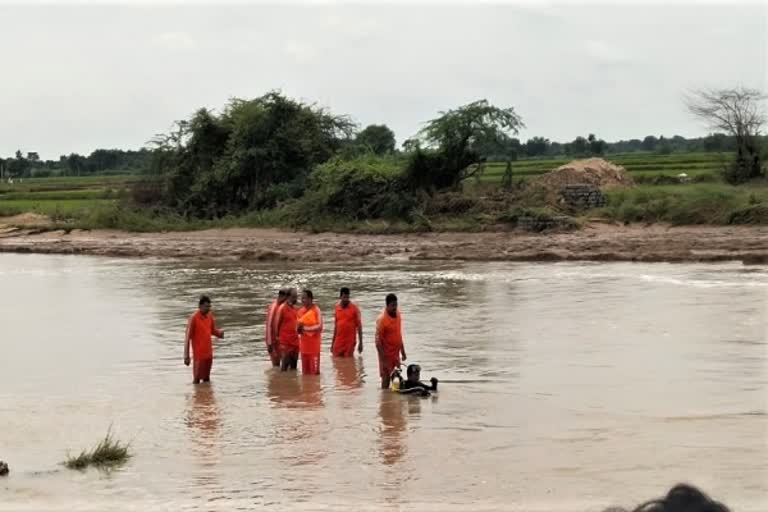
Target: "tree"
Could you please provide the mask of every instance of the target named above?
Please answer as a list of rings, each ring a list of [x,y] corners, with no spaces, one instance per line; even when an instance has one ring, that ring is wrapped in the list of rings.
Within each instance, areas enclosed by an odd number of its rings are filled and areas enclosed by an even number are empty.
[[[594,156],[600,156],[604,154],[607,144],[604,140],[595,138],[597,137],[593,134],[589,134],[587,141],[588,141],[590,154]]]
[[[416,150],[408,168],[409,179],[413,187],[428,190],[456,187],[465,179],[481,172],[483,159],[480,153],[480,144],[492,140],[505,144],[511,140],[510,134],[517,134],[524,125],[519,115],[511,108],[501,108],[491,105],[488,101],[482,99],[446,112],[441,112],[440,116],[428,122],[418,135],[432,151]]]
[[[730,183],[742,183],[763,175],[759,138],[761,129],[766,122],[766,115],[763,103],[767,96],[758,90],[740,87],[726,89],[700,89],[692,92],[686,98],[686,105],[690,113],[707,123],[711,129],[725,132],[735,138],[736,160],[724,170],[724,176]]]
[[[566,154],[579,157],[583,157],[589,155],[589,145],[588,140],[581,136],[577,136],[572,142],[566,145]]]
[[[153,142],[157,147],[153,168],[154,174],[162,176],[164,181],[162,202],[185,215],[210,218],[274,205],[280,201],[299,196],[303,191],[304,181],[313,169],[333,156],[351,137],[353,125],[346,116],[334,116],[321,108],[290,99],[275,91],[252,100],[232,99],[220,115],[201,108],[187,121],[177,122],[169,134],[156,137]]]
[[[375,154],[382,155],[394,152],[396,142],[394,133],[390,128],[385,125],[369,125],[358,134],[355,141],[358,144],[369,148]]]
[[[527,156],[530,157],[542,156],[547,154],[550,144],[550,140],[543,137],[534,137],[526,141],[525,146],[525,151]]]
[[[658,143],[658,139],[653,135],[649,135],[644,138],[641,146],[644,151],[654,151]]]

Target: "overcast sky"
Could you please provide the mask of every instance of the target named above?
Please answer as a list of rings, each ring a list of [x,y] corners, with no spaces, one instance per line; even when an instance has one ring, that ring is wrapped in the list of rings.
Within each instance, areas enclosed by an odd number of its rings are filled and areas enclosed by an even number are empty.
[[[767,90],[768,3],[733,5],[566,5],[352,5],[232,6],[192,5],[136,6],[121,5],[22,6],[0,5],[0,155],[7,156],[17,150],[39,152],[44,159],[71,152],[88,153],[96,148],[139,148],[154,135],[202,106],[218,109],[231,97],[253,98],[273,89],[329,107],[335,113],[351,115],[359,124],[387,123],[402,142],[439,111],[484,98],[499,106],[514,106],[527,125],[520,137],[542,135],[561,142],[592,132],[610,141],[654,134],[696,136],[707,132],[682,106],[682,95],[691,87],[742,84]]]

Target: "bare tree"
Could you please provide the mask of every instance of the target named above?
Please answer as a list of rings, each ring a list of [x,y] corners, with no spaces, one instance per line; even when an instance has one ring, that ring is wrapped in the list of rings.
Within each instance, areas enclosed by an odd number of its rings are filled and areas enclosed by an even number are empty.
[[[766,114],[763,103],[767,96],[758,90],[741,87],[727,89],[699,89],[689,94],[686,99],[686,106],[693,115],[705,121],[711,129],[728,133],[735,138],[737,158],[726,171],[725,176],[728,181],[736,183],[744,182],[763,175],[759,143],[760,130],[766,124]]]

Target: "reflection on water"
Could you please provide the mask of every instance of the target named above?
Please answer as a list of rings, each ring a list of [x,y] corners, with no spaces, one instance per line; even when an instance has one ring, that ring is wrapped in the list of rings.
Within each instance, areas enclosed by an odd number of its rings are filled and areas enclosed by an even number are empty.
[[[365,379],[364,364],[362,359],[355,357],[347,358],[331,357],[332,362],[336,379],[336,385],[339,390],[352,390],[360,388],[365,384]]]
[[[194,481],[197,490],[206,489],[210,492],[219,486],[216,468],[220,462],[219,452],[216,448],[220,425],[220,412],[216,402],[213,384],[201,384],[193,387],[186,416],[186,423],[189,429],[190,439],[188,444],[192,455],[199,470],[195,472]]]
[[[85,510],[248,509],[301,510],[322,504],[353,510],[388,510],[395,506],[432,510],[598,510],[611,503],[630,503],[659,494],[678,480],[696,483],[743,512],[768,511],[768,346],[766,339],[768,268],[735,265],[593,264],[398,264],[350,268],[323,266],[270,267],[32,255],[0,255],[0,288],[8,299],[2,309],[0,416],[3,421],[0,455],[11,464],[12,476],[3,482],[0,510]],[[399,293],[409,360],[421,364],[424,378],[435,376],[441,380],[440,398],[403,397],[378,389],[376,351],[370,342],[361,356],[343,359],[329,357],[327,328],[320,377],[272,370],[263,343],[263,313],[276,288],[288,283],[312,287],[329,327],[339,286],[348,286],[361,309],[366,339],[372,341],[374,324],[387,292]],[[192,386],[181,359],[184,324],[202,292],[213,296],[215,316],[228,337],[215,343],[214,385]],[[106,479],[97,472],[70,473],[56,465],[66,454],[94,444],[112,424],[118,437],[130,441],[136,457]]]
[[[388,393],[382,393],[379,410],[379,414],[381,419],[380,438],[381,448],[380,450],[383,463],[387,465],[392,465],[400,461],[406,453],[407,449],[403,438],[406,428],[406,423],[405,410],[409,399]]]

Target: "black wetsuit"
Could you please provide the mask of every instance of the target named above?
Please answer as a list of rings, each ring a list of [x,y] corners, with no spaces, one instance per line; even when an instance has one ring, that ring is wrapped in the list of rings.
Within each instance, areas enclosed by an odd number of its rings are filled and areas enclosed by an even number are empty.
[[[437,379],[433,379],[431,385],[428,385],[420,381],[412,381],[407,379],[401,381],[400,392],[403,393],[420,393],[425,396],[437,390]]]

